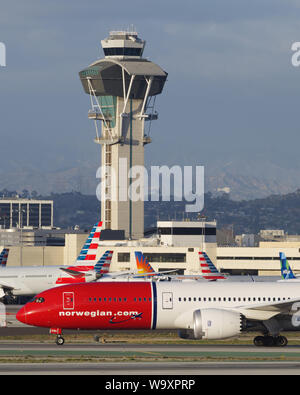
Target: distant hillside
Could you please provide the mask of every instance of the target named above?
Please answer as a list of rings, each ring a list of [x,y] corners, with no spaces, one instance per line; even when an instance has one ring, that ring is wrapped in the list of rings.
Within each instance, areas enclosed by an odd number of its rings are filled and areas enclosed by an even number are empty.
[[[232,227],[235,234],[250,233],[257,233],[262,229],[283,229],[290,234],[300,234],[300,189],[295,192],[284,195],[272,195],[266,198],[260,199],[237,201],[232,200],[225,194],[215,198],[211,193],[205,194],[204,210],[200,214],[210,220],[216,219],[218,228],[225,228]],[[198,212],[188,215],[184,212],[184,202],[146,202],[145,207],[145,227],[150,224],[154,225],[156,219],[168,220],[169,219],[176,219],[181,220],[187,218],[196,220],[198,216]]]
[[[205,191],[214,193],[223,188],[230,189],[230,197],[234,200],[247,200],[267,197],[274,194],[286,194],[294,192],[298,188],[300,188],[300,168],[289,169],[270,162],[260,157],[251,157],[243,160],[238,158],[228,160],[217,158],[213,158],[211,164],[206,163],[202,164],[200,160],[196,165],[204,165]],[[41,169],[21,163],[10,163],[9,167],[7,163],[2,165],[0,169],[0,186],[9,190],[20,190],[37,191],[42,195],[49,195],[52,193],[68,193],[72,191],[77,191],[87,195],[92,195],[96,193],[96,188],[100,181],[96,177],[97,163],[90,161],[81,161],[75,162],[73,167],[67,166],[63,167],[54,171]]]
[[[210,193],[205,194],[204,210],[200,214],[210,220],[216,219],[218,228],[234,227],[233,228],[235,234],[247,233],[256,233],[262,229],[283,229],[290,234],[300,234],[300,188],[295,192],[283,195],[272,195],[266,198],[260,199],[237,201],[232,200],[225,194],[215,197]],[[89,229],[100,217],[100,204],[95,195],[84,195],[78,192],[71,192],[58,194],[53,194],[46,196],[40,196],[35,192],[33,197],[44,198],[49,198],[54,200],[54,224],[59,227],[66,228],[78,225],[83,229]],[[185,206],[186,202],[145,202],[145,230],[155,226],[157,220],[170,220],[197,219],[199,213],[192,213],[188,215],[185,212]],[[6,190],[0,191],[0,195],[8,196],[13,193]],[[24,197],[30,196],[29,192],[25,190],[23,192]]]
[[[300,188],[295,192],[283,195],[272,195],[266,198],[260,199],[237,201],[230,200],[226,195],[218,198],[213,198],[210,194],[206,195],[205,206],[203,213],[209,217],[213,217],[217,220],[219,228],[233,225],[234,234],[249,233],[256,233],[263,229],[281,229],[290,234],[300,234]]]

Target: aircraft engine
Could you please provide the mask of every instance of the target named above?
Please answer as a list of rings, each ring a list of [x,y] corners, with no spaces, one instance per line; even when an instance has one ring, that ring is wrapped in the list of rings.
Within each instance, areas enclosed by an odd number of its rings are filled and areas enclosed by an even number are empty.
[[[210,340],[217,339],[222,339],[236,336],[240,334],[245,328],[246,323],[243,315],[237,312],[219,309],[215,309],[201,309],[194,311],[193,318],[193,329],[179,330],[179,337],[187,339],[206,339]]]

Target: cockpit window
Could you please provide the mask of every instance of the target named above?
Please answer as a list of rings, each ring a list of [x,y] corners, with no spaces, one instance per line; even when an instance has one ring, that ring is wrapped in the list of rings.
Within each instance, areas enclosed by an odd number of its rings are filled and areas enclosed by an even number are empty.
[[[33,299],[32,302],[37,303],[41,303],[45,302],[45,299],[42,297],[37,297]]]

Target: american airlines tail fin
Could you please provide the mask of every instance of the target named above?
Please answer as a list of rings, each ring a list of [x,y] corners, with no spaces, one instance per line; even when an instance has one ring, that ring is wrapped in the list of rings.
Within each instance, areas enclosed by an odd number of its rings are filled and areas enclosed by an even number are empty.
[[[96,260],[96,256],[99,243],[100,236],[102,227],[102,221],[100,221],[95,224],[80,253],[75,263],[76,264],[81,264],[85,263],[87,264],[91,263]]]
[[[209,280],[226,279],[226,278],[227,277],[220,273],[214,265],[213,263],[205,252],[199,252],[200,270],[201,273],[203,277],[204,278]]]
[[[109,272],[113,251],[106,251],[94,266],[93,265],[89,266],[70,266],[66,268],[62,267],[60,269],[74,278],[80,281],[84,279],[87,282],[95,281],[101,278],[101,277]],[[88,270],[85,268],[89,268]]]
[[[106,251],[98,261],[94,267],[94,269],[98,275],[100,275],[107,274],[109,271],[113,253],[113,251]]]
[[[5,248],[4,248],[1,253],[0,256],[0,267],[5,267],[7,263],[9,251],[9,249]]]
[[[289,279],[295,279],[296,277],[293,272],[286,258],[285,253],[281,252],[279,254],[281,266],[281,273],[282,279],[286,280]]]

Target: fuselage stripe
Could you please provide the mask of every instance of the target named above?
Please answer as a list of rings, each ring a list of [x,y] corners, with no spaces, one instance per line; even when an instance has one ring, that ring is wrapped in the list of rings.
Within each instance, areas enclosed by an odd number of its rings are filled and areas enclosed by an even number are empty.
[[[152,282],[152,292],[153,298],[152,302],[153,310],[152,324],[152,328],[153,330],[156,329],[157,321],[157,290],[156,283],[154,282]]]

